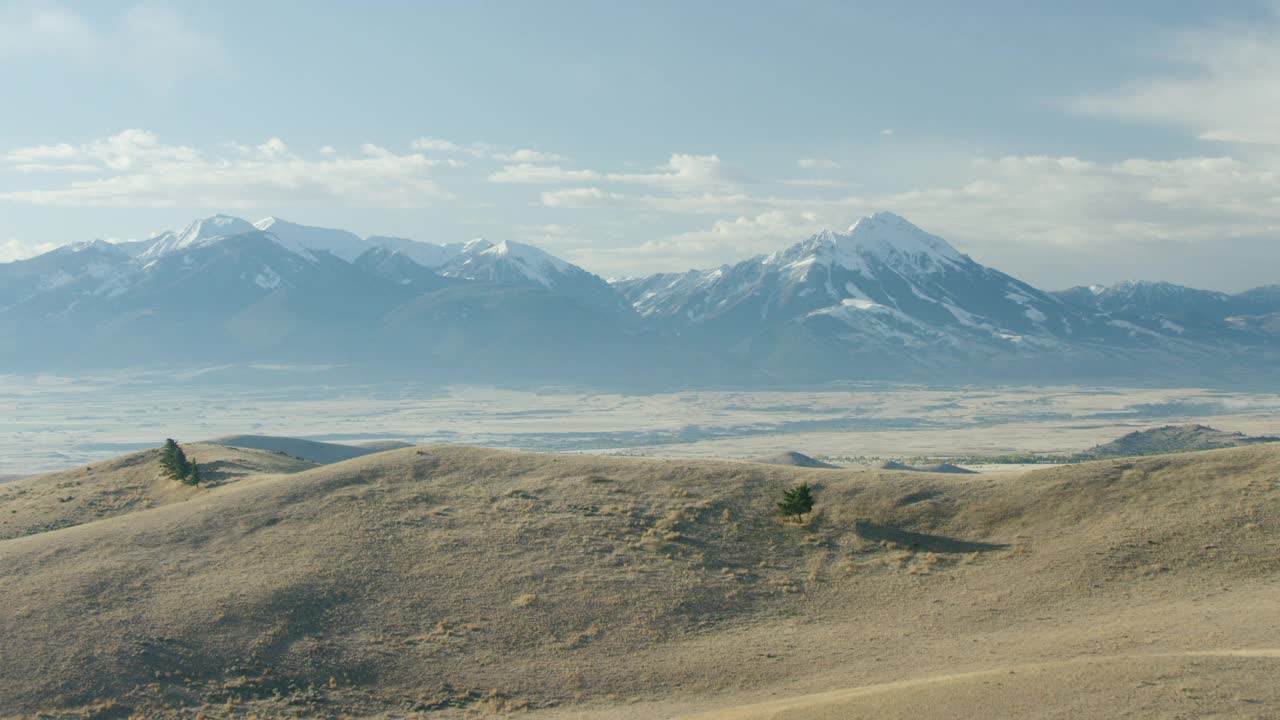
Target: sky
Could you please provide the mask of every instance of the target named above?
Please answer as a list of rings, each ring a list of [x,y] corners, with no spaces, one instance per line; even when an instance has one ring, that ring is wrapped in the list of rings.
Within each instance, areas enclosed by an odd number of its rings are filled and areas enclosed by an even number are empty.
[[[862,215],[887,209],[948,240],[975,259],[1048,289],[1144,278],[1230,291],[1280,282],[1280,24],[1280,2],[804,2],[239,2],[74,2],[0,0],[0,261],[20,259],[73,241],[141,239],[220,211],[253,220],[272,215],[307,224],[442,243],[481,237],[532,243],[606,277],[713,267],[790,245],[823,228],[844,229]]]

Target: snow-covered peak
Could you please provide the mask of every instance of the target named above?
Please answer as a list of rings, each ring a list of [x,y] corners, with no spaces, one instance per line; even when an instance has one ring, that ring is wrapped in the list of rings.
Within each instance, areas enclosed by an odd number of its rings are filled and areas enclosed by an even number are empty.
[[[547,264],[559,271],[567,270],[571,265],[567,262],[553,256],[534,246],[511,241],[503,240],[482,252],[499,257],[509,257],[517,261],[529,264]]]
[[[942,238],[929,234],[897,215],[887,212],[880,212],[858,219],[844,234],[826,229],[785,250],[773,253],[764,259],[764,264],[781,266],[789,271],[802,273],[815,264],[838,265],[851,270],[864,271],[872,261],[904,270],[931,271],[942,269],[963,262],[966,258]]]
[[[450,262],[442,274],[446,276],[489,281],[510,282],[529,281],[550,288],[556,287],[556,278],[576,271],[584,273],[573,265],[531,245],[504,240],[495,244],[483,239],[476,239],[467,243],[459,255]]]
[[[418,264],[430,268],[440,267],[463,251],[464,246],[460,243],[453,243],[441,246],[431,243],[404,238],[383,236],[371,236],[365,240],[366,247],[382,248],[403,254]]]
[[[65,246],[66,251],[74,253],[80,253],[86,251],[95,251],[118,252],[114,245],[104,240],[97,239],[75,242]]]
[[[195,220],[180,231],[172,231],[161,234],[152,240],[151,246],[138,257],[142,258],[153,258],[198,245],[217,238],[252,232],[256,230],[254,226],[243,219],[226,215],[218,214],[211,217]]]
[[[345,230],[317,227],[297,224],[272,216],[254,223],[254,227],[261,231],[270,233],[276,237],[280,244],[294,252],[306,256],[310,256],[311,251],[324,251],[350,262],[360,255],[368,247],[359,236]]]
[[[836,238],[837,246],[844,252],[852,251],[859,254],[873,254],[883,257],[896,255],[914,258],[931,258],[939,261],[960,262],[964,257],[944,239],[926,232],[899,216],[890,212],[878,212],[860,219],[850,227],[846,235]]]
[[[483,238],[476,238],[465,243],[462,248],[461,254],[473,255],[484,251],[493,247],[493,243],[488,241]]]

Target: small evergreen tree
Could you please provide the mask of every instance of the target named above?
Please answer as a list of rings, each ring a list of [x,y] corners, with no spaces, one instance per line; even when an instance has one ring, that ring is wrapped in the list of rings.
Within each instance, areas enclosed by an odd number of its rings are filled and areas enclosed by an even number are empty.
[[[200,480],[199,468],[197,463],[193,461],[188,461],[188,472],[184,477],[183,482],[189,485],[195,486],[199,484]]]
[[[171,438],[166,440],[161,452],[160,464],[166,475],[175,480],[179,479],[183,476],[182,458],[184,454],[176,442]]]
[[[804,483],[784,491],[783,500],[777,504],[782,514],[790,516],[794,515],[798,521],[802,520],[804,514],[811,512],[814,505],[814,500],[809,483]]]
[[[189,461],[184,452],[174,439],[166,439],[165,444],[161,451],[161,466],[165,473],[170,479],[175,480],[191,485],[198,485],[200,477],[197,465],[193,462]]]

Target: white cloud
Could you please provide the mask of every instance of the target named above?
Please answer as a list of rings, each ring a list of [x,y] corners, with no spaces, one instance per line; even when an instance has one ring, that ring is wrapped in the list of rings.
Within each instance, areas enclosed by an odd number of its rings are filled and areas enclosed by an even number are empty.
[[[555,208],[584,208],[614,206],[620,205],[627,199],[624,195],[603,190],[597,187],[588,187],[541,192],[541,201],[544,206]]]
[[[678,153],[672,155],[666,164],[657,168],[658,172],[636,173],[606,173],[587,169],[571,170],[552,165],[543,165],[527,162],[507,165],[489,177],[489,181],[503,183],[554,184],[576,184],[602,181],[607,183],[646,185],[676,193],[699,192],[708,189],[732,188],[751,181],[746,174],[726,164],[716,155],[691,155]],[[496,154],[494,158],[509,159],[524,157],[544,157],[533,151],[522,150],[511,154]]]
[[[325,153],[321,158],[306,158],[293,153],[282,139],[272,138],[256,146],[236,144],[221,145],[220,152],[207,152],[189,146],[165,144],[154,133],[135,129],[80,145],[58,144],[14,149],[2,157],[12,169],[22,170],[37,161],[53,170],[84,175],[92,169],[94,177],[75,179],[60,187],[0,192],[0,200],[33,205],[137,207],[258,207],[276,204],[340,201],[362,207],[418,207],[451,195],[440,187],[432,173],[438,168],[453,165],[447,160],[431,159],[420,153],[401,153],[373,144],[362,145],[360,154]]]
[[[88,59],[98,52],[102,39],[83,16],[58,4],[57,3],[12,3],[0,9],[0,59],[22,56],[59,56],[82,60]]]
[[[1216,265],[1211,283],[1224,287],[1275,282],[1260,268],[1278,257],[1275,247],[1259,255],[1259,238],[1280,236],[1280,173],[1272,162],[1227,156],[1105,162],[1070,156],[1029,156],[978,157],[948,173],[957,181],[897,191],[868,190],[855,195],[816,197],[806,194],[705,193],[698,195],[616,195],[595,189],[543,195],[545,205],[562,208],[609,207],[641,218],[656,215],[666,223],[681,222],[684,215],[721,215],[704,229],[664,234],[659,238],[616,248],[583,250],[575,256],[599,272],[618,273],[710,267],[789,245],[822,227],[842,229],[862,214],[879,209],[891,209],[952,240],[964,251],[1015,274],[1025,270],[1030,280],[1054,287],[1067,284],[1053,265],[1074,262],[1078,282],[1095,281],[1083,271],[1092,267],[1101,280],[1121,270],[1097,258],[1123,258],[1129,276],[1147,276],[1142,270],[1164,254]],[[1186,275],[1172,276],[1194,283],[1195,267],[1189,266]]]
[[[892,128],[886,128],[879,131],[879,135],[887,137],[895,134],[895,130]]]
[[[538,163],[559,162],[565,159],[559,154],[541,151],[526,148],[517,150],[503,158],[506,161],[516,163]]]
[[[0,263],[26,259],[55,249],[59,243],[25,243],[14,238],[9,239],[0,243]]]
[[[823,158],[806,157],[797,160],[797,165],[802,168],[807,169],[838,169],[844,166],[841,163],[831,159]]]
[[[497,146],[486,143],[473,143],[464,145],[446,139],[424,136],[413,140],[410,144],[411,149],[418,151],[451,154],[463,154],[478,158],[488,158],[498,151]]]
[[[575,261],[607,275],[626,276],[649,270],[681,271],[690,268],[706,268],[739,261],[792,244],[822,228],[823,224],[813,213],[792,213],[776,210],[754,215],[716,221],[709,228],[669,235],[631,246],[610,248],[590,247],[578,249],[571,255]]]
[[[1280,125],[1275,120],[1280,111],[1280,14],[1266,23],[1252,27],[1225,27],[1184,33],[1170,40],[1163,52],[1172,67],[1168,72],[1131,82],[1120,88],[1079,96],[1066,101],[1067,107],[1080,113],[1162,124],[1187,129],[1204,139],[1238,143],[1280,144]]]
[[[529,148],[508,149],[492,143],[478,142],[463,145],[446,139],[424,136],[412,141],[411,148],[419,151],[449,154],[463,154],[478,158],[513,164],[555,163],[567,159],[558,154]]]
[[[222,67],[225,55],[220,39],[167,6],[151,3],[135,4],[107,22],[96,25],[76,10],[56,2],[36,1],[12,3],[0,9],[0,64],[7,59],[34,58],[70,62],[88,70],[105,70],[138,78],[154,86],[169,86],[188,74]]]
[[[539,225],[516,225],[513,234],[514,239],[546,248],[577,251],[592,244],[586,237],[584,232],[576,226],[552,223]]]
[[[606,176],[612,182],[653,185],[674,189],[696,189],[708,187],[723,187],[740,185],[752,181],[745,173],[724,163],[717,155],[696,155],[675,153],[671,156],[667,164],[659,168],[659,172],[647,173],[611,173]]]
[[[492,182],[501,183],[534,184],[569,184],[591,182],[599,180],[601,174],[588,170],[569,170],[557,166],[537,165],[529,163],[522,163],[514,165],[508,165],[490,175],[488,179]]]

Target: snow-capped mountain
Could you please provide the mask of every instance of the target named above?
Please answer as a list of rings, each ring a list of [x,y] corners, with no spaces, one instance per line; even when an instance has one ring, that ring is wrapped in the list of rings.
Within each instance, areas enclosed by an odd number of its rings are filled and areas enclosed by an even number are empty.
[[[43,301],[53,296],[66,295],[88,298],[110,296],[126,285],[126,280],[135,266],[133,259],[115,245],[101,240],[96,240],[67,245],[26,261],[0,264],[0,310],[23,303]]]
[[[150,240],[138,256],[144,260],[148,260],[190,248],[223,237],[236,235],[255,231],[254,226],[239,218],[220,214],[194,221],[181,230],[166,232]]]
[[[505,240],[495,244],[483,239],[475,239],[465,244],[457,254],[438,270],[445,277],[490,283],[532,286],[546,289],[552,292],[575,298],[588,305],[596,305],[614,310],[626,308],[626,304],[617,291],[600,277],[533,246]]]
[[[0,367],[43,367],[60,362],[113,365],[162,362],[223,362],[245,359],[411,363],[431,356],[436,364],[466,369],[480,366],[478,355],[510,359],[530,351],[534,336],[559,337],[565,347],[575,327],[584,331],[576,346],[612,343],[635,315],[619,294],[596,276],[532,247],[500,244],[470,247],[473,262],[454,277],[445,277],[398,247],[435,262],[463,251],[403,239],[363,241],[353,234],[270,219],[254,225],[228,215],[201,219],[140,244],[120,246],[99,241],[69,245],[32,259],[0,265]],[[438,353],[442,338],[449,352]],[[415,302],[430,294],[429,303]]]
[[[713,269],[610,282],[538,248],[510,241],[440,245],[312,227],[270,218],[256,224],[220,214],[144,241],[114,245],[98,241],[69,245],[29,260],[0,264],[0,370],[117,367],[134,364],[293,361],[395,369],[412,375],[539,382],[573,380],[736,383],[876,379],[971,381],[1023,379],[1201,377],[1208,371],[1269,378],[1280,355],[1280,287],[1229,295],[1158,283],[1129,283],[1048,293],[975,261],[943,240],[890,213],[876,213],[840,232],[824,231],[784,249]]]
[[[1068,302],[1104,313],[1113,318],[1113,322],[1127,322],[1181,337],[1195,337],[1202,340],[1229,341],[1242,333],[1269,332],[1267,316],[1280,312],[1280,292],[1269,292],[1269,288],[1258,288],[1237,295],[1191,288],[1166,282],[1128,281],[1110,286],[1074,287],[1054,294]]]
[[[442,269],[442,274],[449,277],[521,284],[533,283],[548,288],[553,287],[559,276],[569,272],[573,266],[535,247],[514,242],[502,241],[496,244],[481,238],[467,242],[456,256],[449,260]]]
[[[296,224],[274,217],[269,217],[253,223],[254,228],[274,235],[285,247],[296,250],[300,248],[310,251],[324,251],[349,262],[353,260],[366,250],[366,244],[360,237],[349,231]]]
[[[463,250],[464,243],[452,243],[441,245],[398,237],[380,236],[371,236],[365,240],[367,246],[382,248],[402,254],[417,264],[430,268],[437,268],[445,264]]]
[[[418,291],[429,291],[456,284],[436,273],[432,268],[417,262],[408,254],[382,245],[373,245],[353,261],[353,265],[367,272],[403,287],[408,287]]]
[[[1233,305],[1233,297],[1225,293],[1195,289],[1166,282],[1128,281],[1110,286],[1096,285],[1085,287],[1079,286],[1055,293],[1059,297],[1082,306],[1095,308],[1108,312],[1131,312],[1172,315],[1199,314],[1221,315],[1227,313]]]
[[[777,323],[808,324],[828,335],[860,335],[858,342],[875,339],[903,346],[965,341],[1014,346],[1082,335],[1099,329],[1086,312],[998,271],[978,264],[939,237],[926,233],[893,213],[878,213],[860,220],[843,233],[824,231],[781,251],[708,271],[661,275],[617,284],[643,316],[688,331],[695,329],[734,334]]]

